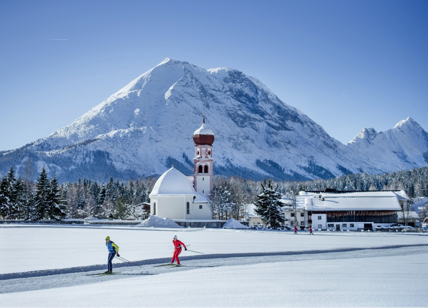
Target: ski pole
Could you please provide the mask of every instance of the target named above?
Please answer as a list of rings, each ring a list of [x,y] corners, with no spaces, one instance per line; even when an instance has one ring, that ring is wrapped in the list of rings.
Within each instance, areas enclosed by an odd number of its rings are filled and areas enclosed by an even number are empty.
[[[201,254],[205,254],[204,253],[192,250],[187,249],[187,251],[193,252]]]
[[[120,257],[116,256],[116,258],[123,262],[128,263],[134,264],[134,265],[139,267],[143,269],[143,267],[133,262],[122,257]],[[142,271],[141,274],[145,274],[143,272],[145,271]]]

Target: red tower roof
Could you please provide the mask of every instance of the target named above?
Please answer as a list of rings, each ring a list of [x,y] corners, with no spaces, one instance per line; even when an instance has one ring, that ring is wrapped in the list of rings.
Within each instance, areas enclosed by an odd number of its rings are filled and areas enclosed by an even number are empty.
[[[205,120],[205,115],[203,118],[203,123],[201,127],[195,131],[193,135],[193,139],[195,143],[195,145],[212,145],[214,141],[214,134],[212,130],[206,127]]]

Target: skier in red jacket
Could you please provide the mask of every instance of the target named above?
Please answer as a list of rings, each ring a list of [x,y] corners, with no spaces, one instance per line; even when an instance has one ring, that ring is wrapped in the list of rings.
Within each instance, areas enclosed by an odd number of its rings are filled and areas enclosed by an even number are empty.
[[[184,249],[187,250],[187,248],[185,244],[177,239],[177,236],[175,235],[172,242],[173,242],[174,248],[175,246],[173,257],[171,263],[172,265],[174,262],[176,258],[177,262],[177,265],[180,265],[180,262],[179,257],[178,257],[182,250],[182,246],[184,246]]]

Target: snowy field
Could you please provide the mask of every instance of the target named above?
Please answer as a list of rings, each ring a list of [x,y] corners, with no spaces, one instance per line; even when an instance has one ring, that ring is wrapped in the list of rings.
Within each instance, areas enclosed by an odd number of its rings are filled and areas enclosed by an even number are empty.
[[[114,226],[83,226],[9,224],[0,226],[0,242],[2,246],[0,257],[0,307],[280,307],[426,307],[428,267],[428,234],[407,233],[317,232],[312,236],[305,232],[295,235],[291,232],[239,230],[193,229],[168,229]],[[121,256],[135,263],[131,264],[114,260],[114,270],[117,274],[110,276],[88,276],[106,270],[107,251],[104,238],[108,235],[120,246]],[[168,262],[172,256],[173,246],[171,242],[174,234],[194,251],[204,252],[203,256],[189,251],[181,253],[182,267],[157,267],[157,265]]]

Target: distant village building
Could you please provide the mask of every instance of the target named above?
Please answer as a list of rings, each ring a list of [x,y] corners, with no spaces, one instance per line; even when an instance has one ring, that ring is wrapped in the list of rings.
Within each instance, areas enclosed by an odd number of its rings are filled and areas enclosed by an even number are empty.
[[[415,211],[407,210],[405,209],[397,213],[397,218],[398,216],[397,223],[399,224],[406,225],[414,227],[420,227],[421,225],[419,214]]]
[[[315,229],[332,229],[337,231],[344,230],[373,230],[378,226],[386,226],[397,222],[398,217],[397,213],[407,206],[409,198],[404,191],[377,191],[355,192],[340,192],[336,191],[326,192],[311,192],[301,191],[296,198],[296,212],[290,207],[285,207],[285,216],[290,221],[297,220],[300,227],[306,227],[311,226]]]
[[[193,137],[195,145],[194,172],[193,176],[188,177],[173,167],[166,171],[156,182],[150,195],[150,209],[151,215],[155,215],[159,217],[167,217],[173,220],[177,223],[183,226],[210,226],[215,227],[220,226],[221,222],[212,221],[212,215],[211,202],[209,198],[213,188],[213,149],[214,135],[213,131],[206,126],[204,115],[202,126],[194,132]]]
[[[315,229],[343,231],[372,230],[379,226],[387,226],[398,222],[399,215],[408,205],[409,198],[404,191],[378,191],[356,192],[341,192],[337,191],[321,192],[301,191],[296,197],[294,207],[293,200],[285,198],[281,200],[284,204],[283,208],[286,220],[285,225],[296,225],[301,228],[305,228],[311,226]],[[257,226],[265,224],[262,219],[253,213],[249,213],[249,226]]]

